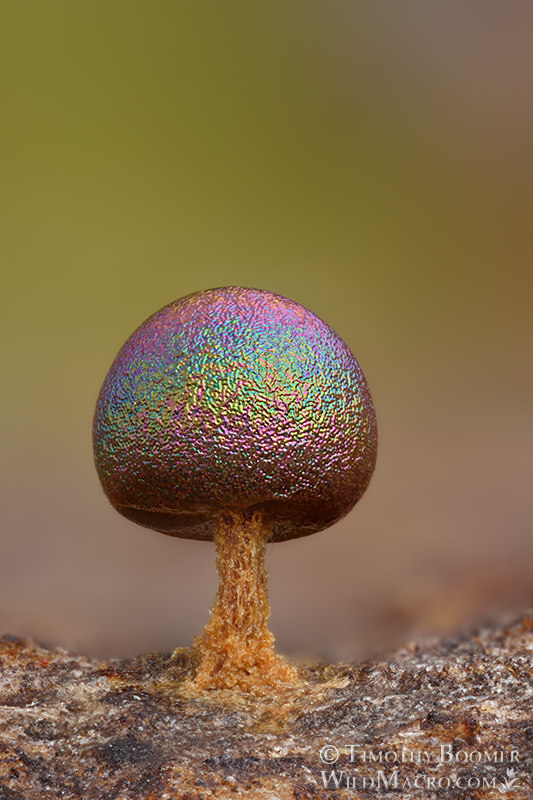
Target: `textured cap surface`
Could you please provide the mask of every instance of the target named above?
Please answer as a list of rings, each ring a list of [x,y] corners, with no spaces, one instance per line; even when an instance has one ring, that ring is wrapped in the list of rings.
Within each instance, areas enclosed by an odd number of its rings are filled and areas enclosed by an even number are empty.
[[[170,304],[145,321],[124,344],[109,371],[98,398],[93,429],[96,465],[106,495],[119,512],[136,522],[172,535],[202,539],[213,539],[213,518],[223,510],[259,509],[273,518],[273,541],[305,535],[327,527],[349,511],[366,489],[375,465],[377,441],[376,418],[368,386],[356,360],[343,340],[315,314],[293,301],[270,292],[236,287],[199,291]]]

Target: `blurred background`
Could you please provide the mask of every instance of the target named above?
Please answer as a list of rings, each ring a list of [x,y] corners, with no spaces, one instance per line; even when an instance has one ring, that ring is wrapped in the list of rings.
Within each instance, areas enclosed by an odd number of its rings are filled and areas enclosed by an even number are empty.
[[[0,12],[2,123],[0,129],[2,314],[0,630],[99,656],[123,656],[189,644],[207,620],[217,585],[212,544],[169,538],[130,524],[111,508],[100,489],[92,460],[91,428],[94,405],[104,376],[122,343],[145,318],[171,300],[200,289],[234,284],[266,289],[289,296],[318,313],[345,339],[362,365],[375,400],[380,436],[377,470],[365,497],[349,516],[329,531],[268,548],[273,628],[280,651],[303,657],[353,659],[384,651],[410,637],[451,631],[501,612],[533,604],[531,477],[533,443],[532,368],[533,6],[529,3],[454,0],[370,3],[331,1],[235,3],[116,0],[25,2],[4,4]]]

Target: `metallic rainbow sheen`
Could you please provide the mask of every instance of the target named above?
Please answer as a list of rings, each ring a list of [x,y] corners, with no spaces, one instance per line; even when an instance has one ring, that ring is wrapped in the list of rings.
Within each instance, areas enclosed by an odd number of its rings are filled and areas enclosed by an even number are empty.
[[[376,460],[377,432],[375,412],[368,387],[359,365],[344,341],[319,317],[290,299],[265,291],[236,287],[227,287],[198,292],[177,300],[154,314],[135,331],[120,350],[104,382],[97,402],[93,431],[96,465],[105,493],[118,511],[133,521],[171,535],[202,539],[213,539],[213,518],[222,510],[260,509],[273,519],[273,541],[306,535],[327,527],[346,514],[363,494],[370,480]]]

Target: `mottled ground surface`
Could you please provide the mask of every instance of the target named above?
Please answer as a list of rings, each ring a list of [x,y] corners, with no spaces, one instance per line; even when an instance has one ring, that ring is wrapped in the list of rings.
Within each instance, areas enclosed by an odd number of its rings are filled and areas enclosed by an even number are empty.
[[[338,798],[493,798],[530,799],[533,795],[533,616],[525,615],[511,624],[495,624],[469,635],[423,645],[409,645],[378,662],[301,668],[303,687],[257,697],[223,691],[194,696],[188,688],[195,667],[190,651],[150,655],[127,661],[104,663],[59,651],[52,651],[6,636],[0,643],[0,800],[36,800],[60,798],[110,800],[246,798],[312,800]]]

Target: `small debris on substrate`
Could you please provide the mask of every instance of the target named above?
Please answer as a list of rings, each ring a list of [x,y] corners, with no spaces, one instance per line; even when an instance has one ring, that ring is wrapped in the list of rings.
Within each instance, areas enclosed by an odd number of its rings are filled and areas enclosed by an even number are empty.
[[[106,664],[59,650],[52,651],[7,636],[0,640],[0,800],[145,800],[204,800],[246,797],[255,800],[358,798],[506,798],[529,800],[533,797],[533,615],[525,615],[510,625],[494,624],[467,636],[425,644],[410,644],[381,662],[298,668],[303,683],[257,696],[227,689],[190,695],[184,687],[189,686],[197,664],[192,650],[183,650]]]

